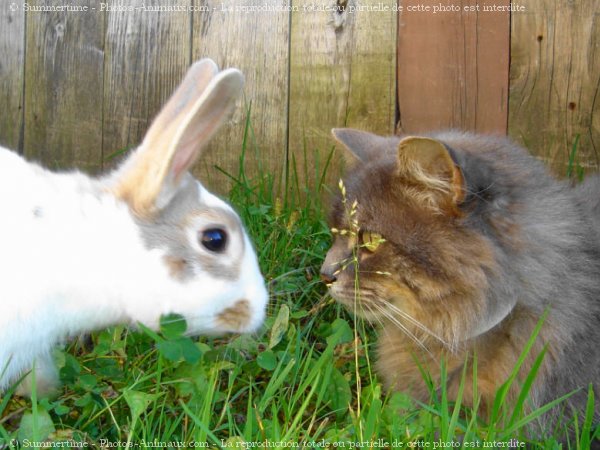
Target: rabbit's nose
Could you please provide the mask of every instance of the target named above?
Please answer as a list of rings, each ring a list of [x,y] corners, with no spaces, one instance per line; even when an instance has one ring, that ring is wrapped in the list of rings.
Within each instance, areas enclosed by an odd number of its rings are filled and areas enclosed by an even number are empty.
[[[331,284],[335,282],[337,279],[333,270],[329,270],[322,267],[320,273],[320,277],[323,282],[327,284]]]

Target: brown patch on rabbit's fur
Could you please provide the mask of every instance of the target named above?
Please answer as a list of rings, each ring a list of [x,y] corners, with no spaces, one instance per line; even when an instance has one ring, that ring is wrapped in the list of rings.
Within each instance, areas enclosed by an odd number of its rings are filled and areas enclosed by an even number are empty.
[[[227,328],[240,330],[247,326],[252,314],[250,304],[247,300],[243,299],[238,301],[232,306],[222,311],[217,317],[217,323],[222,326]]]
[[[431,375],[435,388],[439,388],[441,361],[445,360],[449,400],[455,400],[466,361],[463,402],[473,406],[473,363],[477,363],[477,390],[481,397],[480,412],[490,412],[498,388],[508,379],[545,310],[549,313],[505,400],[512,404],[539,353],[546,352],[524,407],[537,407],[576,390],[564,405],[569,412],[585,410],[588,384],[600,382],[600,326],[600,237],[597,230],[600,210],[589,198],[599,195],[600,180],[587,182],[581,189],[573,189],[552,179],[541,164],[505,139],[449,132],[426,138],[381,137],[354,130],[334,130],[334,134],[354,158],[345,179],[344,196],[333,203],[330,224],[338,230],[348,230],[358,235],[358,243],[353,249],[347,234],[338,233],[321,269],[335,299],[380,327],[377,372],[389,389],[408,391],[425,402],[430,397],[420,366]],[[385,240],[372,252],[361,240],[361,232],[380,235]],[[559,417],[559,407],[544,416],[546,431]],[[349,217],[348,205],[358,204],[353,217]]]
[[[185,259],[172,256],[168,255],[164,255],[163,259],[169,270],[170,275],[174,278],[179,280],[183,280],[186,278],[188,265]]]

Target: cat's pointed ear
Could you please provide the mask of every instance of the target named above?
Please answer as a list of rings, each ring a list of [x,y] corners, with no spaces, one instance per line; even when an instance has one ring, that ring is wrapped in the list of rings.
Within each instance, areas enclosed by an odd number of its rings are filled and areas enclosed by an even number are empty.
[[[365,162],[381,154],[385,145],[387,138],[363,131],[349,128],[333,128],[331,132],[336,141],[343,145],[344,147],[353,158],[361,162]]]
[[[423,185],[426,189],[436,192],[436,198],[448,201],[455,206],[461,203],[465,196],[464,180],[461,170],[455,163],[445,145],[441,142],[431,138],[410,136],[401,140],[398,149],[398,167],[401,175],[406,176]]]

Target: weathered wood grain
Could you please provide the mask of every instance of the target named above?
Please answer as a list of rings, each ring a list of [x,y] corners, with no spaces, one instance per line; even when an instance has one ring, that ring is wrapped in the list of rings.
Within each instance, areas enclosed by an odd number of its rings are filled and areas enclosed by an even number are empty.
[[[240,101],[231,121],[218,133],[199,174],[222,194],[230,186],[214,168],[215,164],[236,175],[248,105],[252,105],[251,128],[247,140],[247,171],[255,174],[260,168],[279,177],[292,159],[300,175],[299,186],[314,183],[334,142],[329,133],[332,127],[353,126],[381,133],[393,133],[398,101],[398,131],[417,132],[434,128],[455,127],[503,134],[508,128],[509,134],[552,165],[558,174],[564,174],[571,146],[579,134],[579,163],[591,170],[600,166],[600,105],[598,92],[600,84],[599,0],[564,1],[522,0],[525,11],[514,11],[509,28],[509,13],[484,11],[485,6],[507,6],[509,0],[404,0],[400,2],[367,0],[295,0],[289,4],[299,10],[290,13],[279,0],[173,0],[168,4],[184,10],[153,12],[141,10],[102,12],[98,0],[76,2],[97,10],[85,12],[23,12],[21,3],[16,11],[4,6],[0,13],[0,142],[52,166],[76,166],[97,170],[111,154],[138,144],[150,122],[194,60],[209,56],[222,67],[238,66],[246,75],[245,99]],[[123,0],[118,5],[159,7],[167,5],[157,0]],[[461,12],[407,11],[417,6],[459,7]],[[508,97],[509,32],[511,37],[510,101]],[[28,5],[43,6],[52,2],[28,1]],[[401,14],[392,10],[395,4],[402,6]],[[336,166],[329,180],[337,178]]]
[[[527,11],[513,14],[512,25],[509,118],[509,134],[551,165],[557,175],[565,175],[570,152],[577,135],[580,135],[578,154],[579,163],[589,171],[598,169],[600,162],[600,4],[597,0],[563,1],[545,0],[528,0],[523,2]]]
[[[100,4],[94,0],[85,0],[78,3],[91,9],[87,12],[32,12],[27,14],[26,68],[25,77],[25,118],[24,153],[30,158],[43,161],[49,167],[70,167],[75,166],[95,170],[102,166],[102,95],[103,83],[102,70],[104,58],[103,43],[103,16],[90,10]],[[32,1],[28,5],[43,6],[48,2]]]
[[[509,53],[510,14],[506,11],[488,11],[495,6],[509,6],[509,0],[487,0],[483,1],[467,0],[407,0],[402,2],[403,9],[399,16],[398,39],[398,98],[399,116],[398,131],[411,133],[443,128],[456,128],[482,132],[505,134],[507,127]]]
[[[3,5],[0,9],[0,105],[0,145],[22,152],[23,144],[23,108],[25,45],[25,17],[23,9]]]
[[[172,10],[158,12],[134,8],[126,11],[106,11],[106,35],[105,40],[106,56],[105,69],[103,133],[103,150],[105,165],[110,165],[120,158],[113,157],[139,144],[152,120],[183,78],[191,63],[191,13],[188,8],[190,0],[173,0],[168,3]],[[129,0],[119,5],[138,7],[144,5],[150,9],[166,5],[159,0]]]
[[[203,167],[199,176],[219,192],[227,191],[230,185],[226,177],[215,172],[215,164],[233,175],[238,176],[239,160],[244,142],[244,132],[247,115],[250,110],[250,128],[246,140],[246,159],[244,166],[249,174],[270,173],[278,179],[284,169],[287,143],[289,16],[285,3],[278,0],[257,0],[250,2],[242,2],[231,0],[196,0],[193,16],[193,59],[209,57],[215,60],[220,68],[237,67],[245,74],[245,97],[238,101],[231,119],[219,132],[211,143],[203,160]]]
[[[391,1],[303,1],[295,2],[301,9],[292,13],[290,68],[289,155],[297,163],[300,174],[299,186],[312,185],[319,180],[323,165],[334,144],[330,131],[334,127],[355,127],[383,134],[392,134],[394,129],[395,111],[395,82],[396,14],[393,10]],[[329,181],[335,181],[338,177],[341,157],[336,155],[329,171]],[[384,6],[382,11],[375,10],[375,6]]]

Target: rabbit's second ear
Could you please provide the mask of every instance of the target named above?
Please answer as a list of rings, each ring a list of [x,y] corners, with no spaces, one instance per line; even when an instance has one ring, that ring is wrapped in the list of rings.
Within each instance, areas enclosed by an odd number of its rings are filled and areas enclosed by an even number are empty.
[[[206,144],[228,115],[243,86],[243,75],[237,69],[230,69],[217,73],[217,66],[210,60],[202,60],[192,66],[181,84],[153,122],[141,145],[125,164],[116,181],[114,191],[117,196],[127,202],[133,212],[139,216],[148,217],[168,204],[177,191],[183,176],[195,162]]]

